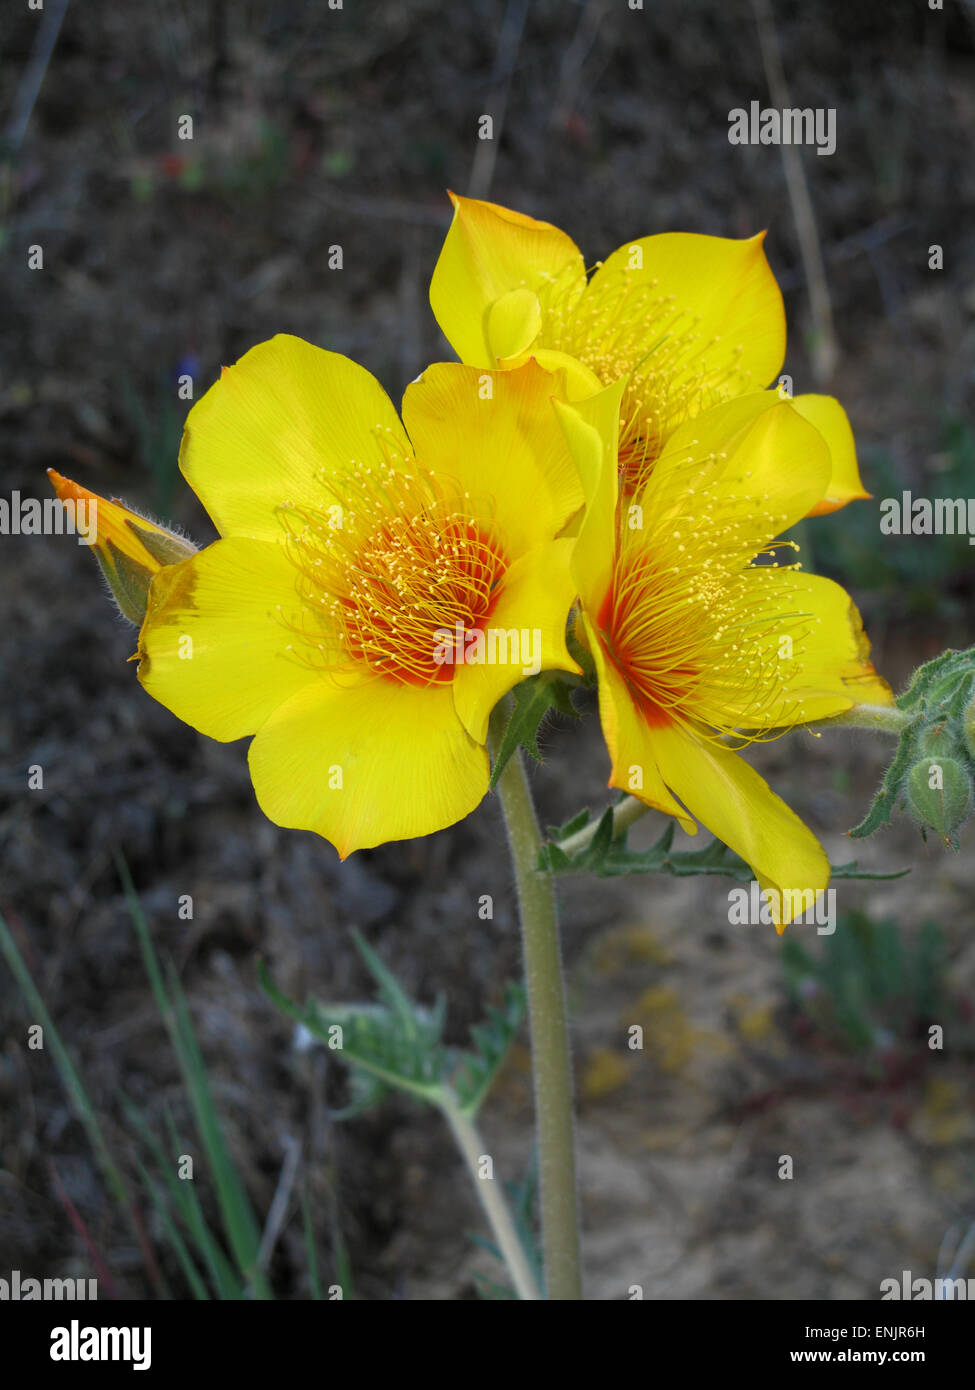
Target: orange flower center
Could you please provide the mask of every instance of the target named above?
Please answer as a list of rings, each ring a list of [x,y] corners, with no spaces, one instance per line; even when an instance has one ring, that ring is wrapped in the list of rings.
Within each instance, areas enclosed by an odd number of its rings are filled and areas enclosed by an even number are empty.
[[[491,503],[474,501],[451,480],[410,462],[414,471],[406,473],[391,466],[357,467],[341,484],[341,499],[318,510],[289,505],[282,508],[289,553],[298,571],[298,591],[303,610],[301,658],[329,674],[360,673],[364,665],[380,676],[415,686],[451,680],[467,633],[482,628],[489,618],[507,562],[494,534]]]
[[[698,515],[648,517],[650,532],[628,532],[622,519],[613,582],[596,617],[606,653],[623,679],[640,714],[650,725],[676,721],[693,726],[701,736],[720,742],[730,738],[741,746],[762,737],[761,732],[802,722],[803,709],[793,687],[815,619],[796,604],[797,593],[782,588],[782,569],[797,570],[798,565],[779,566],[778,547],[749,544],[750,519],[726,513],[698,496]],[[748,561],[747,551],[759,551],[759,563]]]

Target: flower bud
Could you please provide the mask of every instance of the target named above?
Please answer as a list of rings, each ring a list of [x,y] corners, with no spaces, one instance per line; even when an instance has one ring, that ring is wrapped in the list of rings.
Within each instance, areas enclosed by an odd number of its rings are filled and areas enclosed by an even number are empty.
[[[965,751],[958,739],[955,722],[944,718],[928,726],[919,739],[918,750],[921,757],[941,763],[944,759],[965,758]]]
[[[975,762],[975,696],[968,704],[963,712],[961,722],[961,732],[963,741],[969,757]]]
[[[48,477],[59,499],[65,503],[85,502],[90,522],[87,543],[91,546],[121,613],[136,626],[141,626],[146,612],[150,582],[157,572],[194,554],[197,548],[186,538],[154,523],[117,501],[100,498],[49,468]]]
[[[946,757],[938,759],[926,757],[916,762],[908,772],[905,784],[905,792],[909,808],[920,824],[931,828],[944,838],[950,837],[971,812],[973,800],[972,780],[966,768],[956,758]]]

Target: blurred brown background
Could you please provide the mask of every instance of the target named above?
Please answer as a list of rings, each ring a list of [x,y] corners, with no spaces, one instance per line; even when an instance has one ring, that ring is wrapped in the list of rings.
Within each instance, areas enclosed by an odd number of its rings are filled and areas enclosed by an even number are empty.
[[[593,262],[632,237],[670,229],[743,236],[768,227],[767,251],[786,295],[795,391],[815,389],[810,297],[779,148],[729,145],[728,111],[771,99],[750,0],[647,0],[641,12],[621,0],[497,0],[316,3],[68,4],[48,0],[43,13],[8,4],[0,72],[0,256],[3,280],[0,380],[2,495],[46,496],[45,467],[183,525],[201,543],[213,534],[175,467],[183,414],[175,377],[189,370],[201,391],[251,345],[283,330],[356,357],[395,398],[426,363],[448,354],[426,302],[428,282],[448,220],[447,187],[479,194],[564,226]],[[341,1068],[321,1051],[301,1053],[255,984],[259,956],[291,994],[349,1000],[370,992],[348,932],[354,924],[421,999],[449,992],[449,1038],[460,1042],[520,964],[513,894],[492,800],[451,832],[338,860],[325,842],[270,826],[253,802],[243,746],[209,744],[146,697],[126,662],[135,639],[103,599],[90,555],[68,538],[0,536],[0,906],[81,1071],[117,1159],[136,1185],[135,1141],[118,1092],[136,1100],[160,1134],[166,1105],[187,1125],[185,1097],[146,980],[112,856],[125,853],[160,951],[171,956],[183,982],[235,1161],[263,1220],[289,1151],[301,1156],[268,1271],[278,1297],[310,1296],[297,1194],[305,1189],[327,1283],[342,1243],[363,1298],[474,1298],[473,1271],[493,1266],[466,1234],[482,1227],[467,1179],[439,1121],[400,1099],[342,1126],[329,1118],[345,1091]],[[577,1066],[588,1294],[613,1299],[640,1283],[647,1298],[877,1298],[880,1280],[906,1269],[933,1277],[940,1249],[975,1221],[971,831],[955,857],[905,823],[852,849],[841,833],[861,817],[889,750],[862,733],[776,743],[753,758],[841,862],[857,855],[870,870],[916,866],[907,880],[838,884],[839,910],[866,914],[790,961],[771,929],[729,927],[724,880],[574,881],[563,894]],[[773,1],[772,22],[794,106],[837,108],[836,154],[802,151],[840,354],[826,388],[842,398],[855,426],[866,484],[876,495],[975,496],[975,6]],[[123,1296],[158,1296],[148,1262],[114,1207],[47,1054],[24,1049],[30,1012],[0,965],[0,1274],[91,1274],[85,1229]],[[972,642],[972,552],[964,538],[880,538],[876,500],[807,526],[804,561],[843,580],[862,606],[879,668],[898,686],[921,659]],[[584,727],[552,726],[535,783],[547,823],[605,802],[606,757],[591,709]],[[520,1180],[531,1155],[531,1115],[524,1036],[482,1118],[501,1175]],[[188,1294],[148,1207],[145,1227],[173,1294]],[[495,115],[494,167],[475,137],[481,113]],[[890,989],[878,983],[895,937],[906,945]],[[925,1047],[927,1022],[945,1022],[945,1051]],[[644,1053],[625,1050],[629,1023],[646,1026]],[[199,1163],[196,1190],[210,1214],[213,1182]],[[477,920],[477,897],[495,895],[495,921]],[[28,765],[44,766],[44,790],[25,790]],[[779,1154],[794,1156],[795,1179],[777,1178]],[[27,269],[27,247],[43,246],[44,270]],[[193,115],[193,141],[176,138],[182,114]],[[189,893],[195,917],[178,920],[177,897]],[[930,245],[943,246],[944,270],[928,269]],[[343,270],[326,265],[332,244],[344,247]]]

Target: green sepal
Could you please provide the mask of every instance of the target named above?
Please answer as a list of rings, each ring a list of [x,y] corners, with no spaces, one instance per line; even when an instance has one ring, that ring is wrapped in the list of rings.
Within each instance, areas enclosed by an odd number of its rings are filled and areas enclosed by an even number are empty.
[[[127,519],[126,524],[146,551],[151,564],[143,564],[119,548],[110,537],[93,547],[93,552],[120,612],[127,620],[137,627],[141,627],[147,611],[149,587],[160,568],[174,565],[196,553],[196,546],[177,535],[139,526],[131,519]]]
[[[543,761],[537,742],[538,730],[542,721],[552,709],[572,718],[580,717],[571,700],[571,677],[559,672],[547,672],[519,684],[514,691],[515,703],[502,735],[491,772],[489,788],[493,790],[511,756],[519,747],[523,747],[538,762]]]

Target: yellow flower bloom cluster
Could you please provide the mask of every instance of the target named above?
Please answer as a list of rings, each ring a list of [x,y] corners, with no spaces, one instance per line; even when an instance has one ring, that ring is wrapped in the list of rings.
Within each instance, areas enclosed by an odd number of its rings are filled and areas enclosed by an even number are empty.
[[[763,887],[787,893],[825,889],[830,867],[815,837],[737,752],[750,741],[866,703],[892,703],[889,688],[875,673],[857,610],[839,585],[803,572],[777,537],[800,520],[864,496],[849,422],[835,399],[767,390],[783,366],[784,306],[758,237],[743,241],[686,234],[651,236],[621,247],[589,276],[580,250],[558,228],[490,203],[453,197],[455,214],[430,284],[433,312],[461,362],[431,366],[405,392],[401,419],[376,380],[350,360],[284,335],[251,349],[190,411],[179,463],[221,538],[188,558],[156,565],[139,638],[139,678],[147,691],[199,731],[222,741],[253,734],[248,763],[260,805],[274,822],[323,834],[341,853],[435,831],[469,814],[488,790],[487,724],[493,707],[522,679],[545,669],[581,673],[566,644],[567,621],[592,658],[611,769],[610,782],[696,831],[698,819],[750,864]]]

